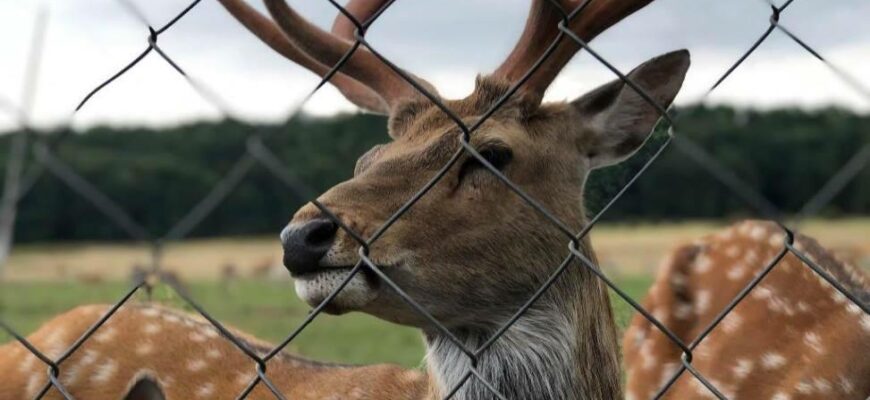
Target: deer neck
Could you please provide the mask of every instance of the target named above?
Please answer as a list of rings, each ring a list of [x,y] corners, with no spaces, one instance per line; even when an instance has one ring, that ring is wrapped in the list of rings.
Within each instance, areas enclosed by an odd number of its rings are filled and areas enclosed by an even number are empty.
[[[616,328],[605,286],[591,272],[575,261],[537,303],[531,308],[480,356],[477,365],[477,372],[506,398],[527,399],[576,399],[609,400],[622,398]],[[434,331],[426,333],[428,366],[430,377],[430,397],[441,399],[460,383],[471,368],[469,358],[445,336]],[[492,328],[451,329],[452,333],[470,350],[479,349],[498,329],[501,324],[493,324]],[[495,397],[480,380],[471,377],[451,398],[466,400],[491,399]],[[595,263],[595,258],[587,242],[585,254]]]

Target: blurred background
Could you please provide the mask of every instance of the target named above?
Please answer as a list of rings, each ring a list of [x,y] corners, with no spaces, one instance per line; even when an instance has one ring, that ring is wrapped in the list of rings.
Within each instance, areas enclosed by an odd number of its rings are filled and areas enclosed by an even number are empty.
[[[160,47],[189,74],[193,86],[154,53],[95,96],[79,113],[72,113],[83,97],[147,48],[145,21],[161,27],[190,3],[179,0],[121,1],[111,0],[0,0],[0,167],[8,183],[15,139],[29,126],[44,141],[63,135],[52,148],[52,156],[116,204],[151,237],[161,238],[235,168],[252,134],[269,135],[268,146],[300,187],[290,187],[267,168],[256,166],[180,240],[165,242],[157,258],[151,242],[131,240],[130,235],[52,171],[40,174],[19,200],[0,237],[10,252],[0,252],[0,317],[25,334],[52,316],[79,304],[117,301],[140,274],[156,261],[220,320],[271,341],[281,340],[307,315],[308,308],[296,300],[290,278],[282,266],[277,234],[296,209],[309,199],[301,188],[316,194],[351,176],[355,159],[373,145],[388,141],[383,117],[360,113],[329,86],[302,103],[320,79],[274,53],[229,17],[216,1],[204,0],[158,38]],[[870,141],[870,23],[870,4],[862,0],[797,0],[782,14],[782,23],[839,69],[835,71],[777,30],[712,94],[705,93],[769,26],[770,4],[760,0],[659,0],[591,43],[598,52],[623,72],[653,56],[679,47],[692,50],[693,66],[676,106],[680,134],[692,139],[727,169],[842,258],[870,270]],[[669,148],[611,209],[591,234],[603,268],[637,299],[643,296],[662,257],[674,246],[716,231],[732,221],[760,215],[684,153]],[[472,91],[474,75],[491,71],[505,58],[523,27],[527,0],[401,1],[389,9],[366,36],[388,59],[434,83],[446,97],[461,97]],[[395,362],[414,367],[423,355],[416,332],[359,315],[339,317],[320,316],[289,349],[312,357],[341,362]],[[656,133],[639,153],[624,164],[594,173],[587,188],[587,208],[594,214],[619,191],[667,139],[664,131]],[[588,54],[580,53],[554,84],[546,99],[567,101],[615,77]],[[327,1],[290,2],[320,26],[327,27],[337,12]],[[852,166],[847,179],[829,199],[818,195],[847,164]],[[158,286],[153,299],[185,308],[173,292]],[[40,162],[27,150],[22,169],[39,168]],[[616,302],[622,322],[631,317],[626,305]]]

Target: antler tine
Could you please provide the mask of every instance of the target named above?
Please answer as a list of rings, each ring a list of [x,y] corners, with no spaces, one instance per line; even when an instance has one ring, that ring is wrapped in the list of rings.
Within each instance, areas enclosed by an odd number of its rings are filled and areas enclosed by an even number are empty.
[[[528,72],[559,34],[558,26],[565,16],[571,14],[577,7],[585,7],[568,24],[569,29],[586,42],[590,41],[602,32],[654,0],[533,0],[524,30],[516,46],[502,65],[495,71],[494,75],[511,81],[517,81]],[[546,90],[562,69],[581,48],[573,39],[565,38],[529,79],[521,90],[530,98],[539,101]]]
[[[370,0],[351,0],[344,8],[349,14],[353,15],[357,22],[362,24],[377,14],[391,0],[380,0],[376,1]],[[333,24],[332,33],[344,39],[352,41],[355,40],[355,33],[357,26],[343,13],[339,12]],[[415,81],[431,93],[437,95],[437,89],[430,83],[412,73],[408,73]]]
[[[283,0],[264,0],[267,8],[275,21],[293,45],[324,65],[334,65],[352,48],[352,43],[334,34],[325,31],[312,24],[296,12]],[[389,109],[393,109],[397,104],[406,99],[419,96],[415,89],[397,73],[390,68],[369,51],[363,48],[357,48],[341,69],[344,73],[369,87],[383,98]]]
[[[330,66],[324,65],[306,54],[292,44],[278,27],[269,19],[251,7],[241,0],[219,0],[226,10],[247,28],[252,33],[274,50],[286,58],[323,77],[330,71]],[[389,109],[385,101],[378,94],[368,87],[342,73],[337,73],[329,81],[350,101],[360,107],[379,113],[388,113]]]
[[[357,21],[361,23],[365,23],[370,18],[376,14],[382,7],[391,0],[352,0],[343,8],[349,13],[354,16]],[[353,40],[356,26],[347,16],[340,12],[333,23],[332,32],[338,36],[348,40]]]

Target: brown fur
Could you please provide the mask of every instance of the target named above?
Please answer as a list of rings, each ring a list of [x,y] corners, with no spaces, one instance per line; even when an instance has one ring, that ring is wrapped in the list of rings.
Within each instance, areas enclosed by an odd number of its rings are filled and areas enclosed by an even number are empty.
[[[870,396],[870,318],[789,252],[774,268],[696,349],[693,365],[730,399],[809,399],[862,400]],[[783,247],[783,232],[772,223],[747,221],[714,235],[677,249],[665,260],[644,305],[683,341],[689,343],[701,333],[751,279],[773,260]],[[633,400],[650,399],[675,371],[680,359],[681,351],[646,319],[637,315],[625,335],[623,347],[628,371],[627,391]],[[865,302],[870,301],[870,281],[858,270],[835,259],[814,240],[798,235],[795,246],[816,262]],[[711,399],[713,395],[686,371],[667,394],[666,399]]]
[[[229,341],[217,335],[217,331],[201,318],[157,306],[131,305],[122,308],[89,340],[61,365],[61,380],[72,395],[79,399],[121,399],[141,377],[154,379],[168,399],[234,399],[255,376],[256,364]],[[341,399],[420,399],[425,391],[425,376],[417,371],[405,371],[393,366],[379,365],[360,367],[346,367],[323,364],[284,354],[280,354],[267,364],[267,375],[288,399],[323,400],[323,387],[328,387],[331,395]],[[0,399],[25,399],[34,397],[36,389],[41,389],[47,381],[46,367],[16,342],[0,347],[0,371],[4,372],[0,385]],[[55,318],[29,337],[30,342],[51,358],[56,358],[108,310],[109,306],[82,306]],[[273,347],[236,331],[236,335],[262,356]],[[248,398],[257,399],[273,398],[271,393],[261,383]],[[60,394],[53,388],[45,399],[61,399]]]

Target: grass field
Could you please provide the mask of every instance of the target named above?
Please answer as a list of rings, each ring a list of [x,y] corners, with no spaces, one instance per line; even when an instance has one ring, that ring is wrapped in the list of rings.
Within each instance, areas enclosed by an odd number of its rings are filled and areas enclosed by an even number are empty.
[[[272,342],[279,341],[296,328],[310,309],[296,298],[289,276],[280,265],[280,250],[274,237],[186,241],[168,247],[164,260],[166,269],[177,273],[189,288],[194,299],[221,321]],[[61,245],[25,245],[16,247],[6,267],[5,278],[0,284],[0,317],[22,333],[28,333],[53,316],[80,304],[116,302],[129,288],[131,266],[148,264],[147,247],[127,244],[65,244]],[[419,364],[424,353],[417,330],[392,325],[359,313],[338,317],[321,315],[287,348],[292,352],[323,360],[350,363],[392,362],[411,367]],[[592,230],[592,239],[604,270],[635,299],[640,300],[651,283],[655,267],[668,251],[677,245],[717,231],[723,224],[697,222],[682,224],[642,225],[602,225]],[[803,226],[803,231],[817,238],[824,245],[870,270],[870,218],[835,221],[812,221]],[[166,304],[186,307],[168,288],[158,288],[153,299]],[[626,324],[632,314],[627,304],[614,296],[614,304],[621,327]],[[230,265],[236,278],[227,281],[224,276]],[[145,301],[145,293],[138,293],[133,301]],[[0,342],[9,339],[0,332]]]
[[[370,363],[389,362],[411,367],[419,365],[423,356],[423,348],[420,335],[417,330],[390,324],[362,314],[356,313],[338,317],[320,314],[289,347],[288,351],[321,360],[348,363]],[[297,299],[289,282],[243,280],[228,285],[212,282],[193,283],[189,285],[192,297],[210,313],[222,322],[274,343],[280,341],[296,328],[307,315],[309,307]],[[0,285],[0,316],[21,333],[30,332],[55,315],[79,304],[116,302],[130,288],[125,283],[108,283],[73,285],[53,282],[25,283],[17,282]],[[153,299],[159,302],[192,310],[168,288],[162,287],[155,291]],[[650,283],[648,279],[635,278],[620,281],[620,285],[636,298],[644,293]],[[621,326],[627,323],[631,314],[626,302],[613,299]],[[144,292],[136,294],[132,301],[145,301],[147,296]],[[0,343],[9,340],[0,332]]]
[[[3,276],[7,282],[58,281],[120,281],[128,279],[131,268],[135,265],[149,265],[150,249],[144,245],[130,244],[78,243],[74,244],[26,244],[15,247]],[[165,270],[176,272],[181,278],[192,281],[219,280],[224,270],[231,266],[240,277],[262,277],[270,274],[282,280],[286,274],[281,267],[281,250],[275,235],[266,237],[190,240],[169,245],[164,251],[162,264]],[[599,224],[591,232],[594,247],[604,268],[613,274],[648,275],[654,272],[660,260],[675,246],[715,232],[726,224],[719,222],[689,222],[685,223],[631,225],[627,224]],[[870,267],[870,217],[841,220],[814,220],[802,225],[802,231],[816,238],[828,248],[865,267]],[[264,274],[271,267],[273,271]]]

